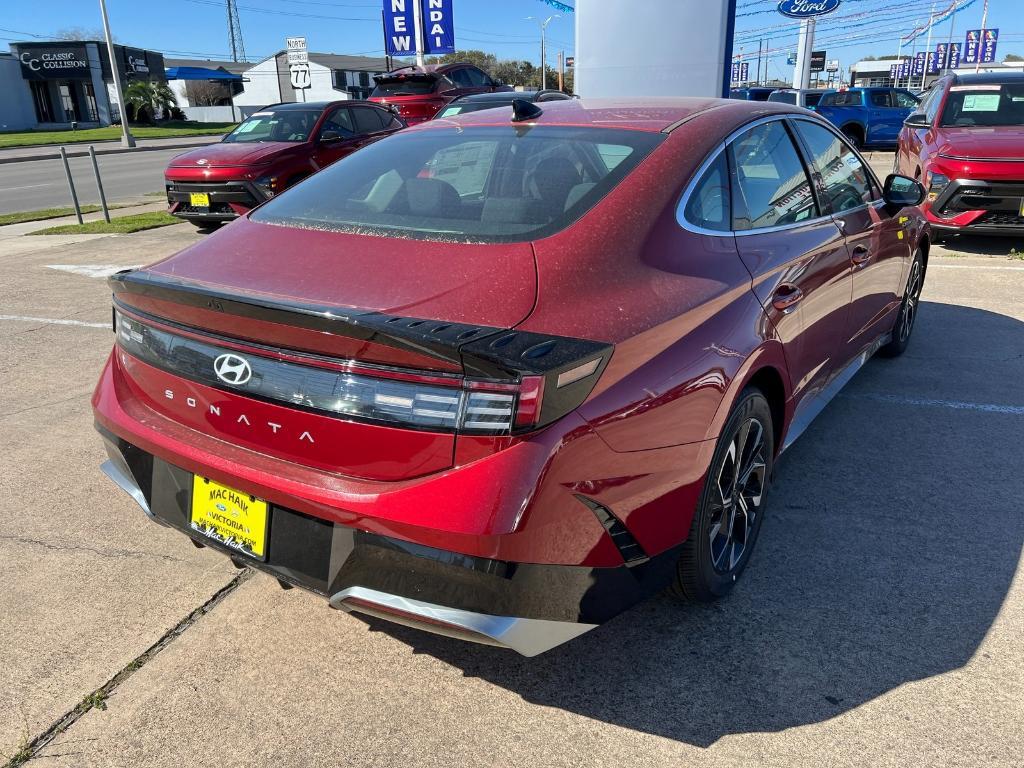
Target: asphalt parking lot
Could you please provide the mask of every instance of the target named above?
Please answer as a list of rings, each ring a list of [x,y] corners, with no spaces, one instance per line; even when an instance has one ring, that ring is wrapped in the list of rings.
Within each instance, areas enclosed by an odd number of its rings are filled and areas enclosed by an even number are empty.
[[[694,608],[657,597],[569,644],[533,659],[330,611],[321,599],[234,568],[224,558],[146,520],[135,505],[98,471],[104,454],[93,428],[88,400],[112,341],[106,271],[159,259],[200,238],[189,225],[179,225],[133,235],[22,237],[0,228],[0,427],[4,448],[0,464],[0,577],[6,588],[0,598],[0,756],[13,761],[27,744],[38,748],[29,763],[50,766],[285,766],[906,765],[1019,766],[1024,749],[1024,592],[1021,446],[1024,442],[1024,261],[1006,258],[1013,241],[963,241],[934,251],[914,340],[902,359],[871,361],[781,460],[756,556],[735,594],[719,604]]]

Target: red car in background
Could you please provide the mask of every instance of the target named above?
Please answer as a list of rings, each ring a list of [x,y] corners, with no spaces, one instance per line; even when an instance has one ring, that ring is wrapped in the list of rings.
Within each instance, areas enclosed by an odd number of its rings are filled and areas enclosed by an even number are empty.
[[[1024,73],[950,74],[937,82],[923,100],[917,111],[908,117],[900,134],[895,170],[924,182],[928,195],[923,208],[936,240],[958,233],[1017,235],[1024,233]]]
[[[346,100],[331,102],[285,103],[267,106],[247,118],[221,141],[175,156],[165,171],[165,186],[170,213],[203,228],[213,227],[236,218],[300,180],[363,147],[406,126],[405,122],[379,105],[361,101]]]
[[[483,70],[473,65],[464,63],[452,63],[443,65],[407,66],[375,77],[375,87],[369,97],[370,101],[396,107],[400,116],[411,125],[431,119],[439,110],[453,100],[462,96],[501,91],[515,90],[493,79]]]
[[[533,655],[571,639],[668,586],[686,600],[710,601],[729,593],[747,565],[761,526],[774,461],[874,352],[898,356],[909,344],[928,260],[928,230],[917,208],[925,193],[914,180],[891,175],[883,184],[837,129],[808,111],[782,104],[691,98],[657,102],[567,100],[478,111],[411,127],[353,154],[173,257],[112,276],[115,343],[93,397],[94,415],[109,457],[102,469],[155,521],[252,568],[326,597],[333,607]]]

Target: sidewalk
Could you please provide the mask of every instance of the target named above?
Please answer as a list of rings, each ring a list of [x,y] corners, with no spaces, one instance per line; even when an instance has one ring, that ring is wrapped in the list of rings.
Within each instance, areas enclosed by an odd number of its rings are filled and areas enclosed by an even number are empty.
[[[112,140],[82,143],[65,144],[68,157],[88,156],[88,146],[94,146],[97,155],[153,150],[180,149],[203,146],[220,141],[224,134],[179,137],[152,139],[136,139],[137,146],[133,149],[122,147],[119,140]],[[48,145],[4,148],[0,149],[0,164],[32,161],[59,157],[59,144]]]

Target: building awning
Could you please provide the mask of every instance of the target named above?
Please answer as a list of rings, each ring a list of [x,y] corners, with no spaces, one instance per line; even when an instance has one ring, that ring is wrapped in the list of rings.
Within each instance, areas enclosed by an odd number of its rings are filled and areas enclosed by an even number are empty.
[[[230,81],[243,81],[242,75],[231,73],[221,69],[214,69],[198,67],[192,67],[182,66],[180,67],[170,67],[166,68],[166,76],[168,80],[196,80],[207,81],[211,80]]]

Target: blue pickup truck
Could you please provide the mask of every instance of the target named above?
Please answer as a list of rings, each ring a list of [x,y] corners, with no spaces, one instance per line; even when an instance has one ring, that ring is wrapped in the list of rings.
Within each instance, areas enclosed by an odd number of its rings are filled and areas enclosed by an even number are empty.
[[[816,111],[835,125],[859,148],[895,146],[904,121],[909,114],[917,108],[919,99],[907,90],[887,87],[863,87],[825,94],[818,104]]]

